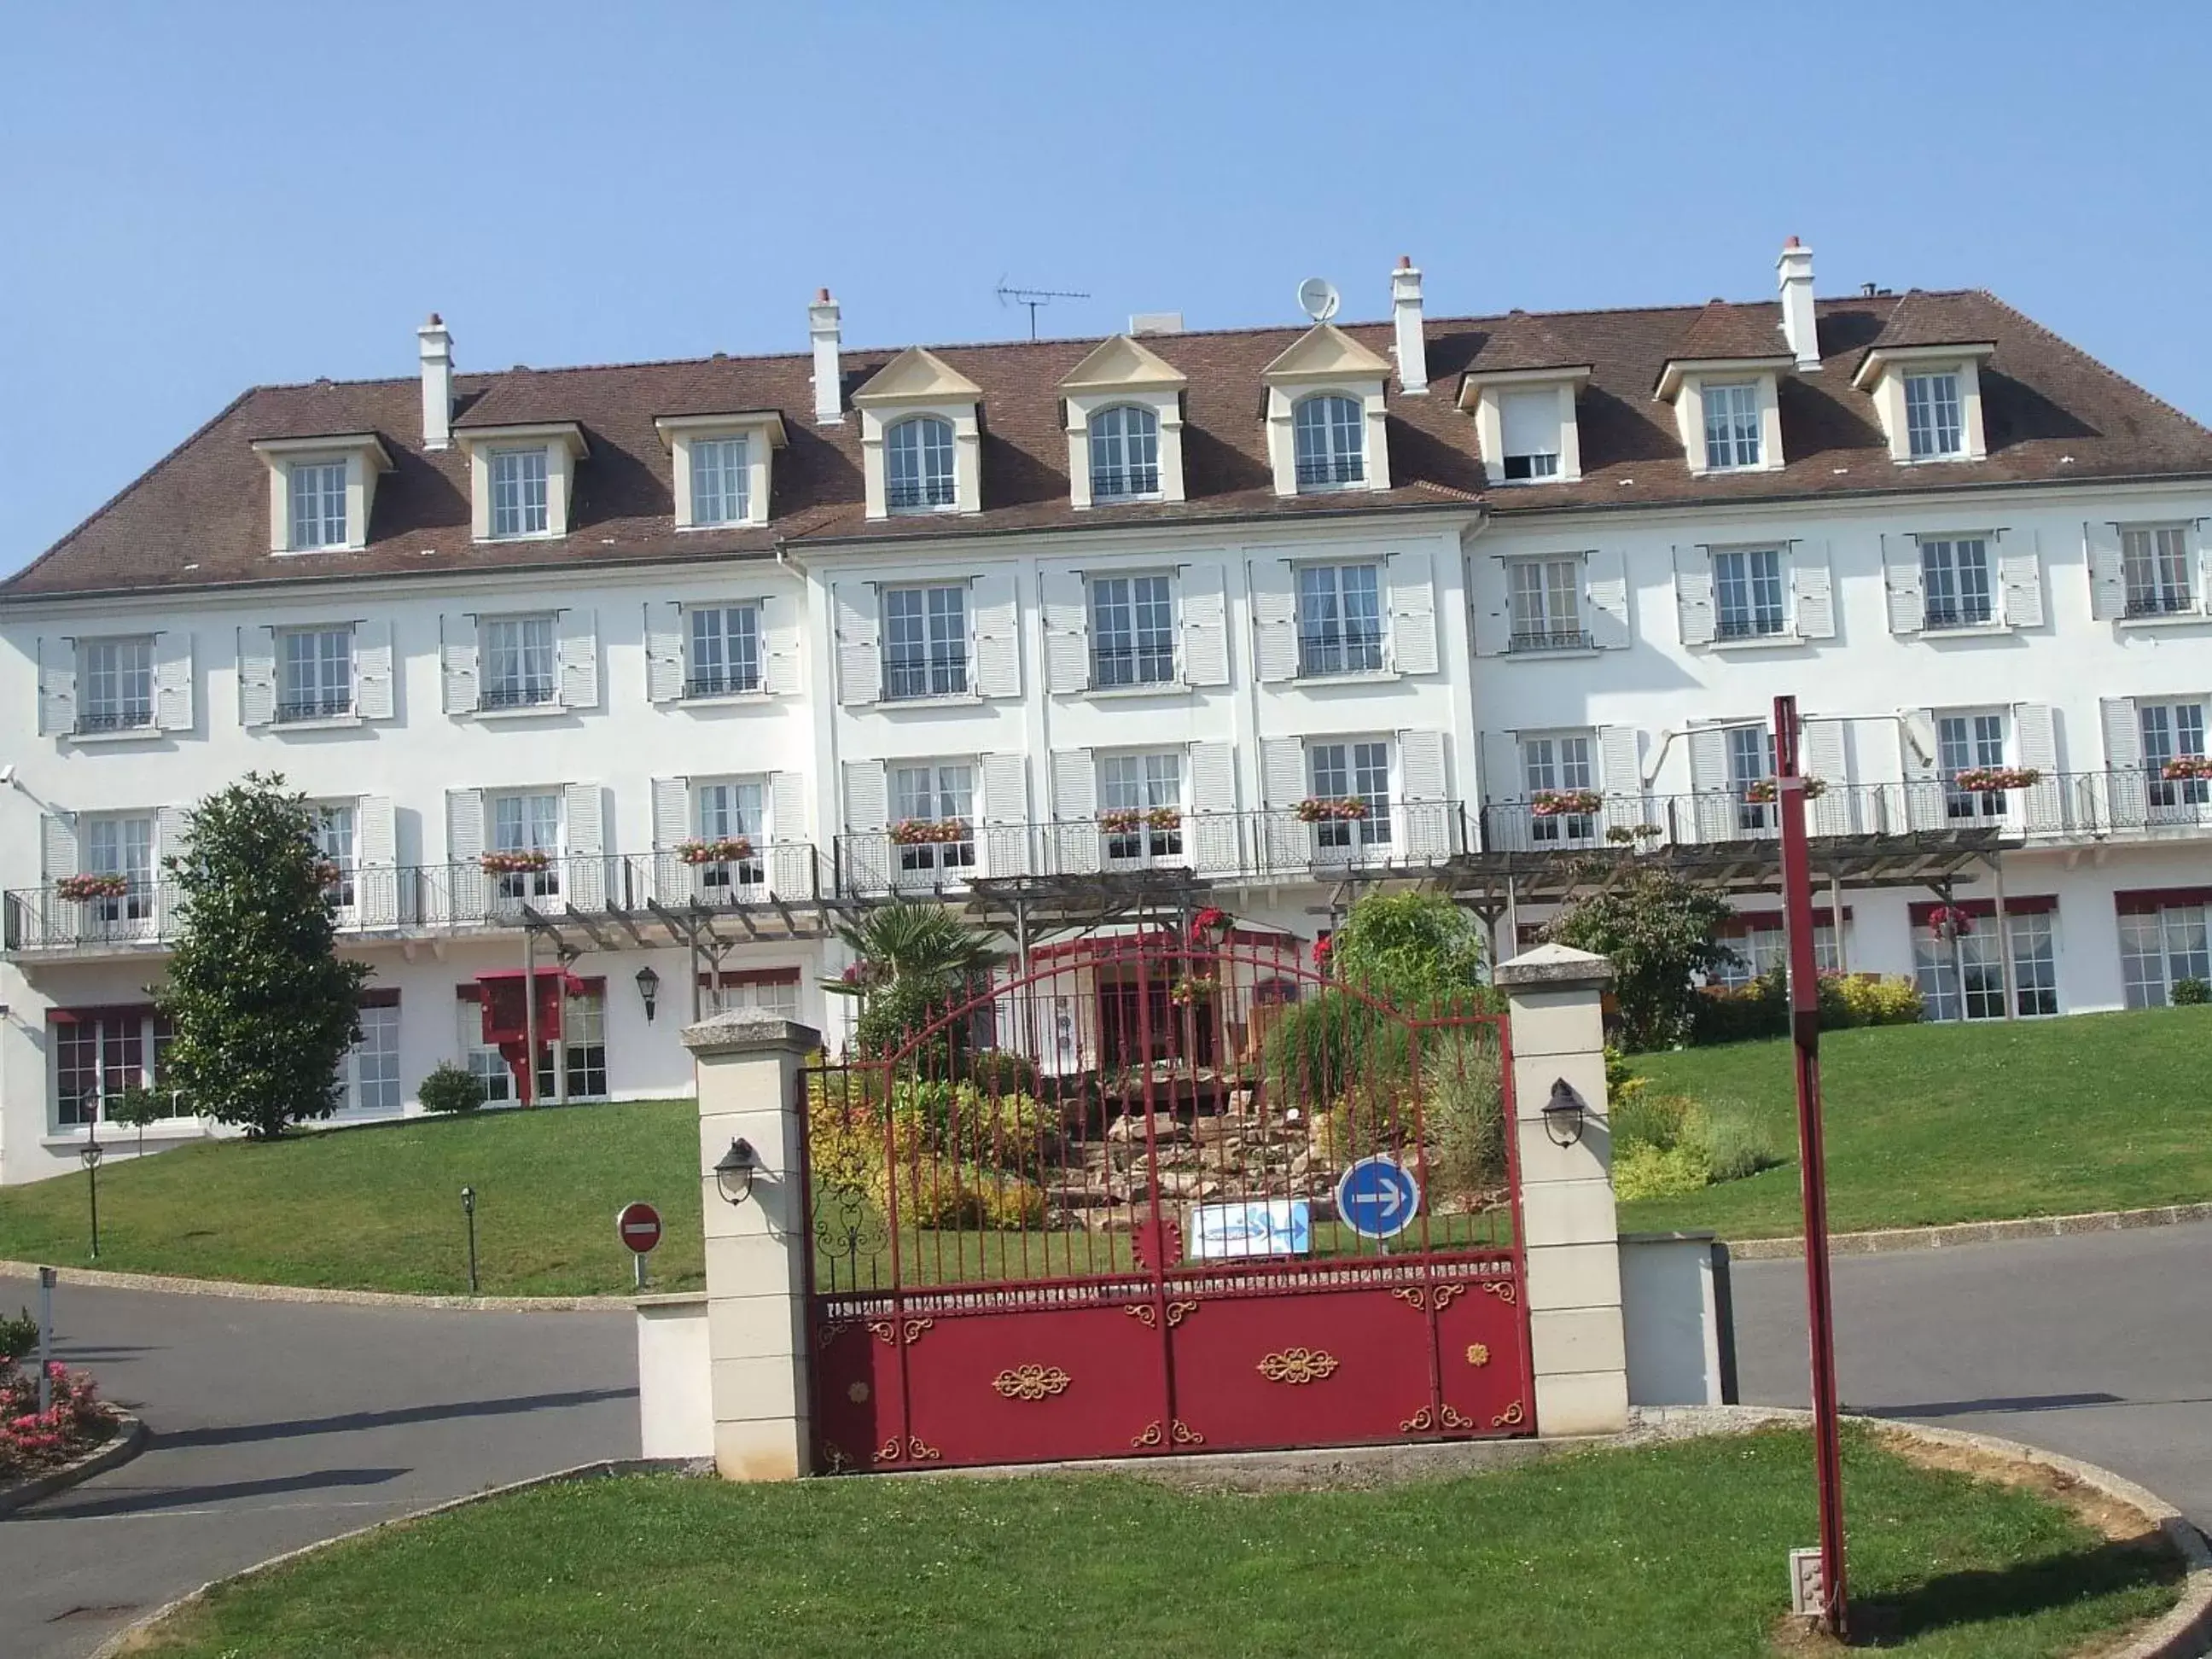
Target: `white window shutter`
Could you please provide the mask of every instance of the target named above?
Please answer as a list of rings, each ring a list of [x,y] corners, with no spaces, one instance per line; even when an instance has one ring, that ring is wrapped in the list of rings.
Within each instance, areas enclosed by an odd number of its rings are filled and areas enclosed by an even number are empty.
[[[835,586],[839,701],[845,705],[872,704],[880,701],[882,678],[878,595],[872,584],[843,581]]]
[[[1526,775],[1517,734],[1504,731],[1486,731],[1481,734],[1482,795],[1486,803],[1524,800],[1527,794]]]
[[[975,689],[984,698],[1018,697],[1021,692],[1018,610],[1015,578],[1009,573],[991,573],[975,576],[971,587],[974,635]]]
[[[76,647],[73,639],[43,636],[37,642],[39,670],[39,732],[43,735],[64,735],[74,732],[76,725]]]
[[[41,819],[41,855],[43,877],[48,884],[79,872],[81,852],[75,820],[58,814],[48,814]]]
[[[1790,556],[1795,599],[1796,633],[1803,639],[1826,639],[1833,637],[1836,632],[1831,567],[1826,541],[1802,543],[1791,549]]]
[[[804,773],[786,770],[771,774],[769,831],[771,840],[781,842],[804,843],[808,837],[806,778]]]
[[[1199,742],[1189,744],[1188,796],[1192,828],[1186,834],[1185,847],[1200,874],[1234,874],[1240,869],[1242,841],[1234,745],[1223,742]]]
[[[882,831],[887,825],[889,811],[888,781],[884,764],[880,759],[844,762],[845,823],[847,830],[854,832]]]
[[[1231,680],[1224,568],[1217,562],[1185,567],[1181,574],[1183,677],[1188,685],[1212,687],[1227,685]]]
[[[1813,835],[1836,836],[1854,833],[1853,793],[1849,787],[1845,723],[1841,719],[1824,718],[1802,721],[1801,771],[1823,781],[1826,787],[1820,796],[1808,804],[1808,830]]]
[[[1708,726],[1693,729],[1688,736],[1688,751],[1692,794],[1693,834],[1699,842],[1735,840],[1735,800],[1728,792],[1727,740],[1723,728]]]
[[[1923,568],[1917,544],[1911,537],[1897,537],[1894,545],[1887,535],[1881,538],[1889,630],[1893,634],[1905,635],[1919,632],[1924,623]]]
[[[272,631],[264,627],[242,627],[237,629],[239,716],[242,726],[251,728],[267,726],[275,720],[276,670]]]
[[[1510,649],[1511,629],[1510,581],[1504,563],[1497,557],[1476,556],[1469,563],[1470,599],[1473,652],[1478,656],[1503,654]]]
[[[473,864],[485,849],[485,800],[482,789],[448,791],[447,804],[447,859],[455,865]]]
[[[992,877],[1029,872],[1029,809],[1026,756],[1019,752],[982,755],[980,763],[983,793],[981,814],[987,827],[979,836],[978,856],[981,874]]]
[[[1291,567],[1286,560],[1263,557],[1251,562],[1251,604],[1255,642],[1255,672],[1261,683],[1281,683],[1296,678],[1298,662],[1295,591]]]
[[[357,869],[356,878],[356,914],[363,927],[396,927],[399,920],[397,860],[396,813],[392,799],[387,796],[360,797],[356,805]]]
[[[684,617],[681,605],[674,601],[648,601],[643,605],[648,702],[654,703],[674,702],[683,698],[686,680]]]
[[[388,720],[395,717],[397,658],[393,623],[389,621],[368,621],[356,625],[354,640],[356,714],[362,720]]]
[[[2037,544],[2032,538],[2025,549],[2001,550],[1998,561],[1998,574],[2002,594],[2002,617],[2007,625],[2017,628],[2042,626],[2045,619],[2039,557]]]
[[[561,707],[573,709],[595,708],[599,704],[599,657],[595,610],[586,607],[565,610],[558,617],[558,685]]]
[[[1702,549],[1675,547],[1674,552],[1679,629],[1681,643],[1691,646],[1709,644],[1716,634],[1712,574],[1709,557]]]
[[[2038,770],[2043,775],[2039,782],[2020,793],[2018,799],[2027,820],[2024,829],[2047,830],[2062,828],[2064,797],[2058,772],[2059,763],[2053,707],[2045,703],[2020,703],[2013,708],[2013,722],[2018,764]]]
[[[1434,731],[1407,730],[1398,733],[1398,758],[1405,843],[1408,856],[1417,860],[1438,860],[1453,851],[1452,817],[1455,811],[1449,795],[1445,735]]]
[[[168,630],[155,636],[154,682],[156,728],[163,731],[188,732],[194,728],[192,637],[188,632]]]
[[[1097,870],[1101,856],[1100,837],[1096,823],[1096,763],[1090,750],[1054,750],[1050,759],[1051,806],[1054,873],[1085,874]]]
[[[1905,819],[1906,827],[1917,830],[1942,829],[1948,821],[1944,793],[1937,775],[1937,738],[1934,711],[1927,708],[1912,711],[1899,726],[1900,761],[1905,800]]]
[[[475,713],[479,704],[478,639],[477,624],[473,617],[441,617],[441,646],[443,711],[450,714]]]
[[[1047,569],[1040,578],[1048,690],[1056,694],[1079,693],[1090,684],[1087,603],[1084,580],[1079,573],[1065,569]]]
[[[1585,574],[1588,629],[1593,647],[1601,649],[1626,648],[1631,643],[1626,556],[1621,549],[1595,550],[1589,556]]]
[[[1393,666],[1401,674],[1436,673],[1439,665],[1432,556],[1425,548],[1398,550],[1389,554],[1387,568]]]
[[[690,801],[688,780],[679,777],[658,777],[651,781],[652,842],[656,853],[666,853],[691,835]]]
[[[802,600],[796,593],[775,593],[763,599],[759,620],[763,647],[762,685],[768,696],[796,696],[802,691],[801,666]]]
[[[1639,747],[1640,734],[1638,727],[1626,725],[1610,725],[1599,727],[1600,786],[1604,794],[1619,799],[1625,804],[1622,810],[1630,810],[1641,795]]]
[[[587,912],[604,908],[606,892],[606,870],[604,857],[605,836],[602,787],[595,783],[570,783],[564,787],[564,826],[566,842],[566,875],[562,896],[568,905]]]
[[[156,930],[162,938],[169,937],[175,919],[173,908],[182,896],[176,885],[166,874],[166,860],[185,856],[189,841],[187,810],[182,807],[165,805],[156,809],[154,871]]]
[[[2120,530],[2112,524],[2085,524],[2083,528],[2091,586],[2091,611],[2094,619],[2108,620],[2122,617],[2125,611],[2125,585]]]
[[[2148,805],[2139,712],[2134,697],[2101,698],[2100,702],[2106,772],[2101,784],[2106,793],[2108,819],[2115,828],[2138,828],[2146,821]]]
[[[2200,577],[2199,606],[2206,614],[2212,615],[2212,538],[2206,538],[2200,529],[2199,568]]]
[[[1310,863],[1313,838],[1307,826],[1295,820],[1291,811],[1309,793],[1307,757],[1303,740],[1294,738],[1262,740],[1262,780],[1267,799],[1267,849],[1270,865],[1278,868]]]

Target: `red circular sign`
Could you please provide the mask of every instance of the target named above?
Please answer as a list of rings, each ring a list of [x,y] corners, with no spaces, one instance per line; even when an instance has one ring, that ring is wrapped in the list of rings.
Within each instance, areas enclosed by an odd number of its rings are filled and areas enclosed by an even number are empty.
[[[662,1236],[662,1224],[657,1210],[648,1204],[641,1201],[628,1204],[617,1215],[617,1238],[624,1248],[638,1255],[648,1254],[658,1246]]]

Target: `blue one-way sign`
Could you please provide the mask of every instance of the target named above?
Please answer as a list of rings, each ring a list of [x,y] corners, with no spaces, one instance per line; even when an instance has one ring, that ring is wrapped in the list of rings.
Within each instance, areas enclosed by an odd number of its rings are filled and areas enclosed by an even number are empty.
[[[1409,1226],[1420,1208],[1421,1189],[1414,1175],[1397,1160],[1386,1155],[1375,1155],[1355,1163],[1344,1170],[1334,1190],[1338,1218],[1358,1235],[1380,1240],[1395,1235]]]

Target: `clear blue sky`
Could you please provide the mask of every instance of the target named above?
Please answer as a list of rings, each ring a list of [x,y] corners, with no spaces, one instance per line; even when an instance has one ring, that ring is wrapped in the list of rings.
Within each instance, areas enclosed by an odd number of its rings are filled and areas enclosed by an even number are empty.
[[[56,539],[250,383],[412,374],[415,325],[434,307],[452,324],[463,369],[805,349],[805,304],[818,283],[835,287],[853,344],[1008,337],[1027,325],[992,296],[999,281],[1091,293],[1046,313],[1047,332],[1106,331],[1138,309],[1182,309],[1192,327],[1294,321],[1297,280],[1321,272],[1344,289],[1347,318],[1382,314],[1389,264],[1407,252],[1425,270],[1431,315],[1765,296],[1786,234],[1814,246],[1820,288],[1986,286],[2200,418],[2212,418],[2212,15],[2200,5],[1461,3],[799,4],[17,4],[0,33],[0,572]]]

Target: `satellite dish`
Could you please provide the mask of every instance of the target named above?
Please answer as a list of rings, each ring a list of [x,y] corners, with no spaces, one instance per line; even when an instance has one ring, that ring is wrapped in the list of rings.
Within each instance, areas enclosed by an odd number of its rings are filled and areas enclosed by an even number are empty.
[[[1334,284],[1325,278],[1316,276],[1305,279],[1297,289],[1297,301],[1302,310],[1316,324],[1326,323],[1335,315],[1340,303],[1340,295]]]

